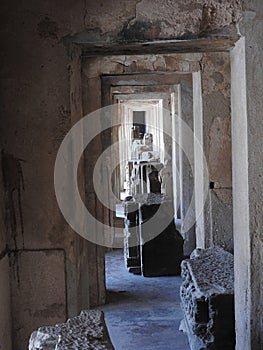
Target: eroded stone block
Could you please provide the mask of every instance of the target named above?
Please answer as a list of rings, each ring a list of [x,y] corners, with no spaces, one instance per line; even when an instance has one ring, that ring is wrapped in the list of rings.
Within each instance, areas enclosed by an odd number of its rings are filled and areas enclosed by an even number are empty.
[[[234,349],[235,343],[234,320],[234,262],[233,255],[217,247],[206,249],[196,249],[192,254],[190,258],[182,262],[182,275],[183,281],[180,292],[181,296],[181,303],[185,318],[182,329],[188,333],[190,345],[192,350],[210,349]]]
[[[92,349],[96,350],[113,349],[112,345],[109,338],[104,320],[102,311],[96,310],[86,310],[81,312],[79,316],[68,319],[66,323],[57,324],[55,327],[41,327],[36,331],[31,334],[29,345],[29,350],[55,350],[78,349]]]

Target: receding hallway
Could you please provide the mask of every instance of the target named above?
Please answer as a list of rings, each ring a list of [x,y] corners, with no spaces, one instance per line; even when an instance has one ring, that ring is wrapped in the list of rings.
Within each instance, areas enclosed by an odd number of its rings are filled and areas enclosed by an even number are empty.
[[[176,349],[263,350],[263,97],[263,0],[143,0],[9,1],[3,0],[0,36],[2,40],[0,79],[1,86],[0,163],[0,350],[41,350],[38,341],[48,342],[53,337],[54,350],[66,339],[71,342],[67,350],[75,349],[84,350],[83,343],[92,342],[85,334],[97,335],[89,330],[91,315],[101,325],[95,328],[104,336],[105,325],[101,310],[105,310],[110,333],[116,349]],[[175,266],[173,258],[177,259],[179,268],[182,256],[193,256],[183,262],[182,276],[153,278],[127,274],[125,267],[142,271],[143,276],[166,275],[155,271]],[[107,277],[108,301],[106,305],[105,250],[124,248],[125,260],[119,255]],[[174,253],[172,227],[178,230],[180,256]],[[169,219],[165,209],[161,218],[150,215],[167,204]],[[184,315],[186,336],[178,330],[179,322]],[[159,196],[154,204],[147,200],[150,193]],[[37,343],[28,349],[32,333]],[[165,223],[169,234],[163,234]]]
[[[179,276],[147,278],[129,273],[125,268],[123,254],[122,250],[115,250],[106,254],[106,272],[107,294],[107,304],[101,307],[105,314],[105,319],[112,342],[116,350],[126,350],[141,349],[148,350],[152,349],[165,350],[186,350],[190,349],[187,338],[179,329],[180,322],[183,316],[180,306],[179,288],[182,280]]]

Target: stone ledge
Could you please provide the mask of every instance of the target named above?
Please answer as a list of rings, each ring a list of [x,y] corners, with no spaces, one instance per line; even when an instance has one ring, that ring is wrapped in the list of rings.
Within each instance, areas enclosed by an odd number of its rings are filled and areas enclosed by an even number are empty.
[[[237,34],[231,37],[227,36],[225,37],[219,36],[193,39],[189,40],[163,40],[147,41],[126,43],[114,42],[109,43],[105,42],[92,42],[78,41],[74,43],[81,48],[83,57],[92,57],[100,55],[117,55],[152,54],[153,51],[156,54],[183,53],[182,52],[186,53],[209,52],[213,51],[215,52],[230,51],[234,46],[240,37]]]

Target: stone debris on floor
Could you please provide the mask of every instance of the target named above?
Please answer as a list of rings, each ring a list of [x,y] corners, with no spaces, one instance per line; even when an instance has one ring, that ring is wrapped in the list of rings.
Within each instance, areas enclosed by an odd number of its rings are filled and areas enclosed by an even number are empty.
[[[31,334],[29,345],[29,350],[104,350],[112,350],[114,349],[110,341],[104,321],[103,312],[99,310],[86,310],[81,312],[79,316],[68,319],[66,323],[57,324],[56,326],[52,327],[51,326],[41,327],[36,331]]]

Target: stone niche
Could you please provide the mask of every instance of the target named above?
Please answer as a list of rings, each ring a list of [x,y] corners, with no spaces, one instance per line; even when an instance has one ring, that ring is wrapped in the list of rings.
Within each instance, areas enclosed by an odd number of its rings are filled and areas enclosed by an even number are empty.
[[[232,254],[223,250],[222,248],[214,247],[207,249],[197,249],[191,254],[190,259],[184,260],[181,265],[182,269],[182,277],[183,281],[180,292],[181,298],[181,304],[184,314],[184,318],[181,324],[180,329],[188,334],[191,350],[202,350],[206,349],[221,350],[229,350],[235,348],[234,302],[234,259]]]

